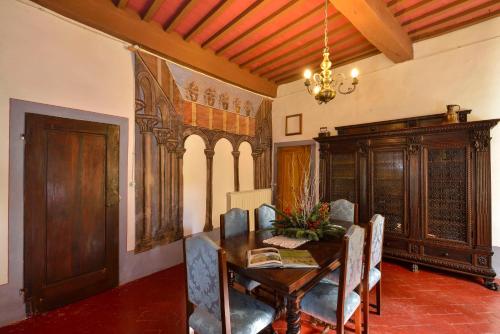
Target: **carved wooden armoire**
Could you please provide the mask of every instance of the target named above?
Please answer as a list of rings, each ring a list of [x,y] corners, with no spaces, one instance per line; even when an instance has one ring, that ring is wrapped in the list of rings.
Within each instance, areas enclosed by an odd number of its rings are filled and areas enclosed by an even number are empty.
[[[490,149],[490,130],[499,120],[492,120],[467,122],[467,115],[471,111],[460,111],[456,122],[450,124],[442,114],[335,128],[339,135],[315,138],[320,144],[320,199],[327,202],[342,198],[358,203],[360,223],[365,224],[375,212],[385,216],[384,256],[410,262],[415,270],[419,264],[471,275],[483,278],[487,287],[496,289],[494,282],[495,272],[492,267]]]

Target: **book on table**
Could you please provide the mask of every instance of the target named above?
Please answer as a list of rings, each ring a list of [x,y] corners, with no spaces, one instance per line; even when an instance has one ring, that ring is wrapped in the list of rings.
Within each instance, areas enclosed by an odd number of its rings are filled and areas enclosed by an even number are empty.
[[[272,247],[247,250],[247,268],[317,268],[320,267],[308,250],[280,249]]]

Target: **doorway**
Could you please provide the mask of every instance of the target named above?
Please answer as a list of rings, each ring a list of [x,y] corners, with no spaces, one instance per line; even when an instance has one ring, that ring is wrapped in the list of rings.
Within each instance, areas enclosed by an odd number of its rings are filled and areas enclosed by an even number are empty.
[[[119,127],[114,125],[27,113],[25,124],[24,197],[24,280],[25,299],[28,314],[41,312],[56,308],[104,291],[118,285],[119,157]]]
[[[313,175],[314,171],[314,143],[304,142],[298,143],[276,144],[275,153],[275,178],[276,182],[275,203],[277,207],[282,210],[295,209],[304,193],[305,187],[312,184],[314,179]]]

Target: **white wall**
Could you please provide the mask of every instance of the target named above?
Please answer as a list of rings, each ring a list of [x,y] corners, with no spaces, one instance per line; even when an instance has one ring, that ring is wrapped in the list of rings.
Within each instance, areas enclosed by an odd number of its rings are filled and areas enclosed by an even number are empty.
[[[338,126],[386,120],[444,112],[446,104],[457,104],[473,110],[470,119],[475,120],[500,118],[500,17],[452,33],[414,44],[415,59],[399,64],[394,64],[381,54],[334,70],[349,75],[351,67],[357,67],[360,71],[360,83],[356,92],[347,96],[340,96],[326,105],[319,106],[306,92],[302,80],[280,86],[278,90],[278,95],[273,104],[273,138],[276,143],[280,142],[310,139],[316,136],[320,127],[325,126],[334,134],[334,127]],[[500,247],[500,175],[500,124],[492,132],[492,194],[493,244]],[[303,113],[303,135],[285,137],[285,114]]]
[[[122,44],[67,22],[57,17],[16,1],[0,1],[0,132],[4,138],[0,142],[0,210],[0,284],[7,283],[8,223],[8,162],[9,104],[9,99],[13,98],[84,110],[129,118],[129,138],[133,138],[134,93],[134,77],[132,55]],[[134,196],[129,196],[128,215],[128,223],[133,228]],[[129,177],[131,171],[133,146],[133,139],[129,143]],[[134,244],[134,233],[129,233],[132,248]]]
[[[254,188],[254,164],[252,155],[252,150],[251,145],[247,142],[242,142],[238,149],[240,153],[239,160],[239,173],[240,191],[253,190]]]
[[[205,148],[205,144],[202,138],[196,135],[192,135],[186,139],[185,144],[186,153],[184,154],[183,165],[183,214],[184,236],[204,231],[203,230],[205,222],[206,206],[206,188],[207,170],[206,157],[204,152]]]
[[[216,143],[214,150],[215,152],[213,159],[213,189],[212,193],[213,195],[212,200],[213,204],[212,211],[212,223],[214,228],[218,228],[220,225],[220,214],[227,212],[227,192],[234,192],[234,159],[232,154],[233,148],[231,143],[227,139],[223,138]]]

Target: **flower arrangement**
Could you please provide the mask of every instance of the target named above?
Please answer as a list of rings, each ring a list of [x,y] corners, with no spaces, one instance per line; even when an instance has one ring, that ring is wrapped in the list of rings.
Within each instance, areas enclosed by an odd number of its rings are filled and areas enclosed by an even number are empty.
[[[332,223],[329,218],[330,207],[328,203],[321,203],[321,202],[312,206],[308,209],[307,207],[299,207],[298,209],[292,210],[288,208],[283,211],[272,206],[266,205],[274,210],[280,218],[273,221],[273,226],[267,229],[271,231],[276,235],[283,235],[294,238],[302,238],[317,241],[329,236],[336,236],[345,231],[344,227]]]

